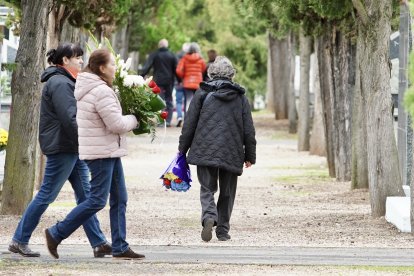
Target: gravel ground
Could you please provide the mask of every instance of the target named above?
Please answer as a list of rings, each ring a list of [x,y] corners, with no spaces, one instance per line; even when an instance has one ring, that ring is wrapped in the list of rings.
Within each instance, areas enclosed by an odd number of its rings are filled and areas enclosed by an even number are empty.
[[[273,121],[273,115],[266,113],[256,113],[254,117],[257,134],[257,164],[246,170],[239,179],[237,195],[231,222],[231,240],[227,242],[220,242],[214,237],[210,243],[203,243],[200,238],[200,220],[199,185],[196,174],[196,168],[192,166],[193,184],[190,190],[185,193],[165,191],[162,187],[159,177],[176,153],[180,128],[158,129],[156,140],[152,144],[148,136],[129,137],[129,155],[123,159],[129,197],[127,212],[127,239],[131,244],[144,245],[238,246],[297,246],[328,247],[377,247],[412,248],[412,234],[401,233],[382,218],[371,218],[370,213],[369,195],[367,190],[358,190],[350,191],[350,182],[338,182],[329,178],[325,158],[296,151],[296,136],[287,134],[287,121]],[[32,237],[31,244],[44,244],[42,230],[63,218],[74,206],[74,198],[69,184],[65,186],[57,200],[49,207]],[[237,267],[220,265],[220,273],[233,274],[282,274],[287,270],[292,275],[309,274],[320,275],[319,267],[291,267],[247,266]],[[18,216],[0,216],[0,244],[8,244],[19,219]],[[171,265],[170,274],[181,274],[181,267],[188,273],[209,272],[213,273],[219,269],[217,265],[182,265],[177,271],[177,265]],[[103,231],[110,238],[108,206],[98,214]],[[63,242],[68,244],[89,243],[81,229]],[[348,274],[350,268],[337,268],[321,267],[323,272],[329,274]],[[142,265],[142,273],[162,273],[158,266]],[[369,270],[358,271],[358,275],[366,275],[374,273]],[[399,275],[399,271],[382,271],[388,275]]]

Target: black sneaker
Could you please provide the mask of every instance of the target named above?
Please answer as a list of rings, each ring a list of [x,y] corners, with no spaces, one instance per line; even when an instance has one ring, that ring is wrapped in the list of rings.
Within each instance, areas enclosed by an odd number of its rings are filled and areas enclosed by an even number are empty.
[[[182,118],[178,118],[178,121],[176,127],[181,127],[183,120]]]
[[[25,257],[40,257],[40,253],[38,252],[32,251],[27,244],[21,244],[15,241],[12,241],[9,245],[8,250],[13,253],[17,253]]]
[[[227,233],[221,234],[223,233],[217,234],[216,232],[216,235],[219,241],[226,241],[231,239],[231,236]]]
[[[106,256],[104,255],[112,255],[112,248],[111,244],[107,243],[103,244],[93,248],[93,253],[95,258],[101,258]]]
[[[207,242],[211,240],[212,238],[212,229],[214,226],[214,219],[210,218],[207,218],[204,222],[203,228],[201,233],[201,237],[203,241]]]
[[[118,259],[129,260],[133,259],[135,260],[144,259],[145,257],[145,255],[136,253],[131,249],[129,247],[126,251],[118,255],[113,255],[113,258]]]

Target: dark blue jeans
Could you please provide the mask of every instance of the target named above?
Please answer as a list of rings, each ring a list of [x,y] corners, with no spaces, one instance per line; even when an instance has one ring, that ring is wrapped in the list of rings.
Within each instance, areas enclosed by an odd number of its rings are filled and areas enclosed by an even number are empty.
[[[185,91],[184,98],[184,117],[188,109],[192,99],[196,91],[197,90],[189,89],[185,88],[184,91]]]
[[[22,244],[28,244],[31,236],[38,224],[41,217],[48,207],[56,198],[67,179],[71,184],[75,194],[77,205],[85,201],[89,194],[90,190],[89,175],[89,171],[86,163],[78,159],[78,154],[64,153],[48,155],[46,165],[44,178],[39,191],[26,209],[18,225],[12,240]],[[95,215],[83,224],[87,236],[92,247],[96,247],[107,242],[100,228],[99,222]]]
[[[177,119],[181,118],[182,119],[183,117],[183,113],[182,111],[183,107],[184,93],[184,89],[182,86],[178,86],[178,84],[175,88],[176,94],[176,105]]]
[[[49,228],[49,232],[56,241],[59,242],[68,237],[87,220],[92,216],[105,207],[109,194],[110,196],[110,218],[113,255],[118,255],[126,251],[130,247],[126,241],[126,218],[125,218],[127,199],[127,193],[122,164],[120,158],[107,158],[103,159],[89,160],[85,163],[87,163],[92,176],[91,181],[91,190],[90,197],[77,206],[68,214],[64,220]]]

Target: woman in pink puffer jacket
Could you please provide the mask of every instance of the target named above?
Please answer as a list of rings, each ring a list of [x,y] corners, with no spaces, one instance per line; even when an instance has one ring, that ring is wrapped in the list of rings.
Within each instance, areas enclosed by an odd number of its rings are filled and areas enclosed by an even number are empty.
[[[91,190],[90,197],[72,210],[64,220],[45,230],[47,247],[53,257],[58,258],[57,248],[61,241],[68,237],[88,219],[97,212],[105,207],[110,193],[110,218],[112,242],[112,254],[114,258],[131,259],[142,259],[146,256],[133,252],[126,241],[126,220],[125,216],[127,199],[127,193],[122,165],[120,157],[127,155],[126,142],[124,135],[136,127],[138,123],[134,115],[123,115],[120,103],[112,87],[112,83],[115,76],[116,67],[114,58],[108,50],[101,49],[93,52],[89,59],[89,63],[84,72],[78,75],[75,91],[75,97],[77,101],[77,118],[79,138],[79,158],[85,160],[91,173]]]

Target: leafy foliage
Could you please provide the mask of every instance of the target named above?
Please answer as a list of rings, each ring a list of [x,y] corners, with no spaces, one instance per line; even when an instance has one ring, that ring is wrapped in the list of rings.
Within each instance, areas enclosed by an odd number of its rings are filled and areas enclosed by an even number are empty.
[[[101,28],[102,25],[114,26],[124,24],[132,4],[132,0],[54,0],[56,5],[57,4],[65,5],[70,10],[70,14],[68,18],[68,22],[75,27],[81,27],[89,29]]]
[[[246,87],[251,98],[257,93],[265,93],[266,68],[267,64],[266,26],[264,21],[254,15],[251,8],[240,0],[236,1],[226,0],[222,1],[208,0],[168,0],[160,1],[152,0],[156,4],[152,8],[141,6],[138,12],[144,12],[139,16],[134,14],[134,18],[138,16],[143,20],[133,22],[130,46],[130,50],[138,50],[142,56],[141,60],[145,60],[145,56],[157,48],[158,41],[162,38],[166,38],[169,42],[171,51],[178,52],[181,48],[183,43],[192,41],[200,43],[204,58],[208,49],[215,49],[219,55],[226,55],[234,64],[237,70],[236,81]]]

